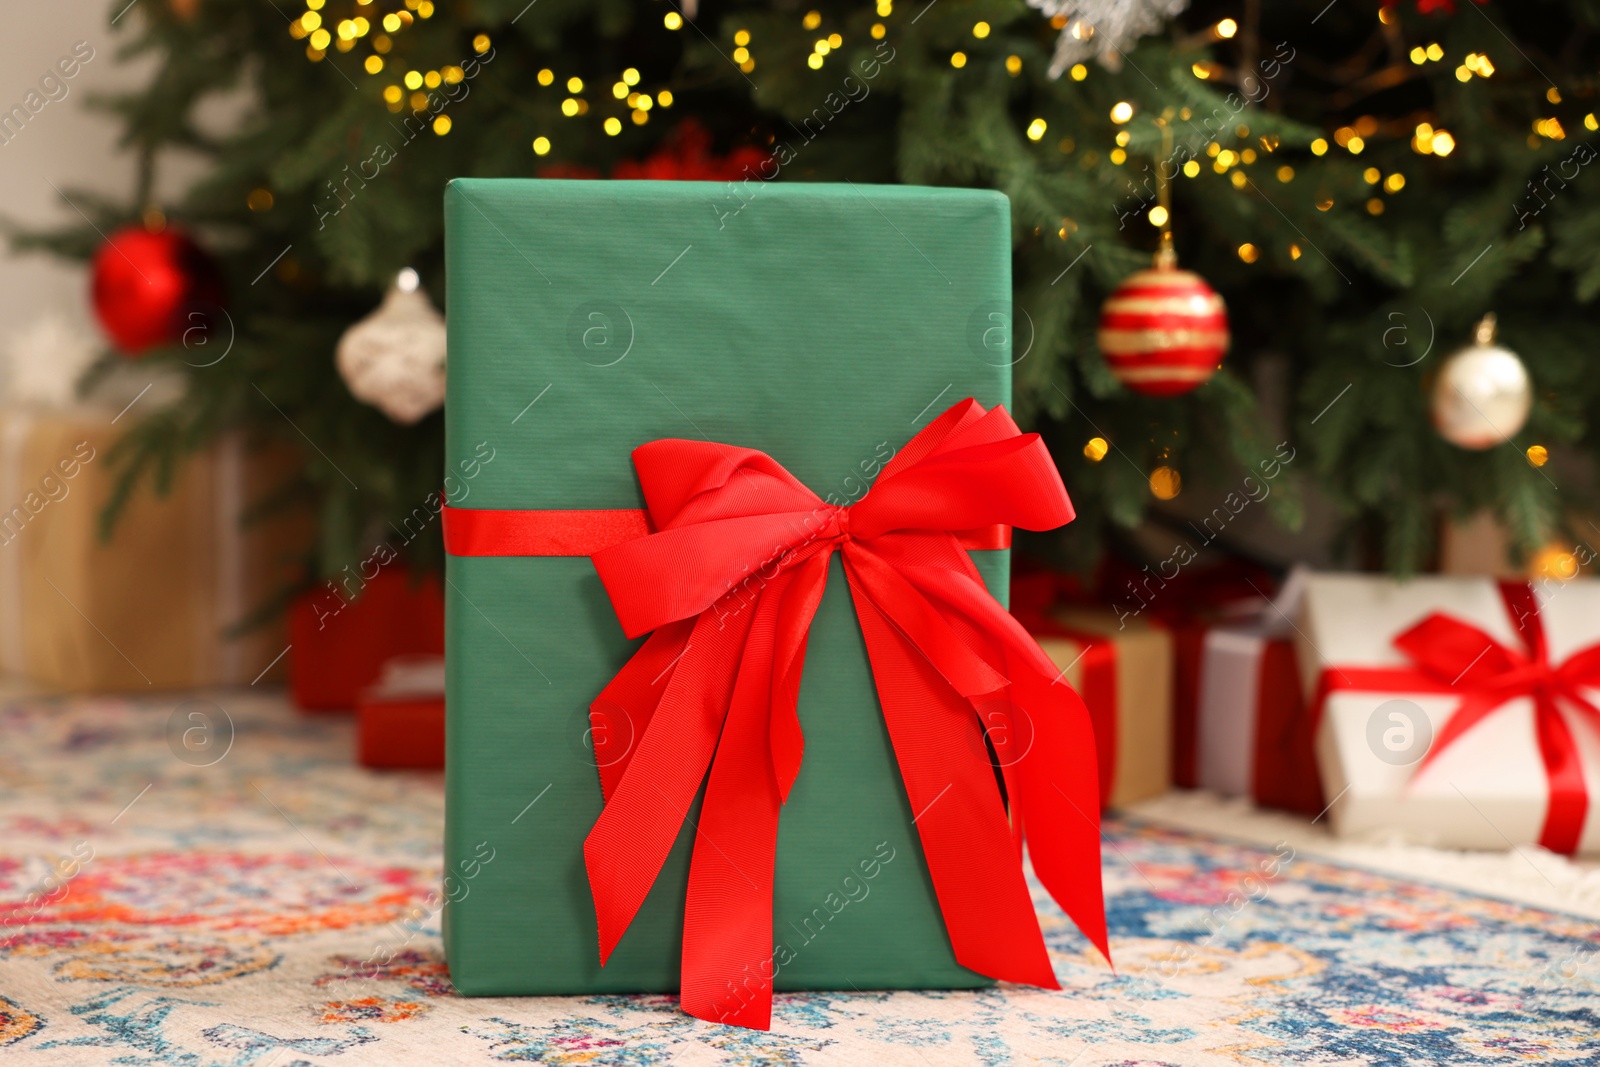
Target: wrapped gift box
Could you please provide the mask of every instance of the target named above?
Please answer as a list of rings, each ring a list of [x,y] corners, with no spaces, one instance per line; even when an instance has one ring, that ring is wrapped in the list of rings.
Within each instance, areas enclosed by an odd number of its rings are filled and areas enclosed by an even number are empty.
[[[1287,809],[1315,816],[1324,806],[1315,756],[1313,723],[1307,711],[1293,640],[1293,625],[1308,573],[1296,570],[1273,601],[1257,610],[1255,619],[1206,627],[1201,638],[1196,689],[1194,743],[1194,786],[1229,796],[1248,796],[1261,806]]]
[[[308,711],[352,710],[363,690],[377,682],[385,662],[396,656],[444,654],[444,605],[437,576],[412,574],[403,564],[390,563],[367,579],[345,575],[308,590],[295,599],[289,610],[289,635],[293,644],[289,667],[291,696],[298,707]]]
[[[1203,688],[1212,689],[1210,718],[1221,718],[1219,656],[1226,641],[1208,641],[1208,634],[1246,630],[1260,623],[1266,603],[1262,592],[1277,587],[1271,573],[1244,561],[1230,560],[1185,570],[1170,578],[1158,578],[1123,561],[1108,558],[1090,582],[1034,566],[1015,576],[1012,586],[1013,611],[1078,688],[1094,715],[1097,734],[1109,737],[1110,746],[1102,746],[1101,786],[1108,805],[1125,804],[1164,792],[1172,786],[1197,788],[1198,720]],[[1260,681],[1270,694],[1280,694],[1287,646],[1279,643],[1263,651],[1265,663],[1258,671],[1256,661],[1240,680],[1239,699],[1253,699]],[[1235,773],[1224,792],[1250,792]],[[1218,788],[1219,776],[1209,772],[1207,788]],[[1214,743],[1207,759],[1221,755]],[[1302,701],[1295,682],[1294,702]]]
[[[1422,577],[1403,582],[1357,575],[1314,575],[1307,586],[1297,650],[1319,714],[1317,753],[1334,828],[1343,836],[1393,836],[1439,846],[1502,850],[1511,845],[1539,843],[1562,852],[1600,847],[1600,823],[1582,798],[1600,783],[1600,716],[1580,704],[1597,696],[1599,652],[1574,656],[1600,641],[1600,580],[1498,586],[1492,579]],[[1567,773],[1553,776],[1541,753],[1542,739],[1567,755]],[[1529,643],[1541,633],[1547,649],[1542,660]],[[1533,696],[1539,686],[1556,695],[1546,703]]]
[[[834,505],[859,500],[882,465],[921,428],[966,396],[988,407],[1009,402],[1010,222],[1005,197],[984,191],[772,183],[748,203],[709,183],[456,180],[446,193],[450,349],[446,448],[449,467],[488,446],[500,457],[474,483],[474,509],[633,513],[644,504],[629,452],[645,443],[674,437],[761,450]],[[445,912],[445,945],[455,986],[468,995],[667,991],[679,988],[686,890],[699,801],[695,801],[649,895],[604,968],[597,950],[596,914],[585,870],[585,840],[603,809],[590,706],[635,650],[586,555],[461,555],[446,525],[447,757],[446,869],[460,884]],[[804,731],[804,763],[781,810],[772,906],[776,989],[954,988],[989,984],[956,962],[913,819],[838,556],[809,634],[797,714]],[[870,897],[834,909],[820,930],[815,910],[870,868]],[[1009,552],[971,553],[988,588],[1004,596]]]
[[[255,450],[230,437],[181,463],[168,492],[159,496],[145,482],[133,493],[106,541],[99,520],[117,479],[107,456],[134,418],[116,426],[115,412],[86,409],[38,412],[15,408],[0,412],[0,663],[6,671],[49,687],[76,690],[162,689],[251,683],[281,656],[287,644],[281,621],[241,626],[294,580],[310,530],[304,515],[287,512],[244,524],[241,515],[258,499],[282,487],[295,459],[277,450]]]
[[[1095,725],[1103,806],[1120,807],[1170,790],[1173,689],[1173,641],[1166,629],[1135,619],[1122,622],[1110,611],[1062,606],[1050,612],[1046,624],[1030,623],[1030,631],[1088,705]]]
[[[1124,573],[1107,582],[1107,598],[1116,610],[1131,611],[1166,629],[1172,636],[1174,657],[1173,704],[1172,785],[1181,788],[1199,788],[1198,751],[1198,717],[1208,634],[1215,628],[1237,625],[1247,626],[1257,621],[1279,583],[1276,575],[1258,565],[1238,559],[1228,559],[1216,564],[1182,570],[1144,606],[1137,597],[1139,583]]]
[[[378,682],[362,692],[357,701],[357,761],[365,766],[383,769],[443,769],[444,763],[445,721],[443,656],[397,656],[384,663]]]

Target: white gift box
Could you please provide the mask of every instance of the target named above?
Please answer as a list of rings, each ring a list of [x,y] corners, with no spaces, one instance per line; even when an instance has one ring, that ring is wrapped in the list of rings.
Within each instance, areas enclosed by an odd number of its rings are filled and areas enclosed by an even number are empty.
[[[1262,749],[1258,735],[1261,728],[1263,665],[1270,643],[1290,637],[1309,572],[1298,567],[1291,571],[1276,598],[1260,607],[1249,620],[1210,627],[1203,636],[1196,708],[1196,786],[1227,796],[1252,796],[1258,776],[1256,764]]]
[[[1389,691],[1334,690],[1326,696],[1317,733],[1317,757],[1335,831],[1342,836],[1393,839],[1449,847],[1496,849],[1539,843],[1549,807],[1550,784],[1537,741],[1534,699],[1520,695],[1504,702],[1421,768],[1421,758],[1462,702],[1456,695],[1399,688]],[[1420,577],[1405,582],[1360,575],[1323,574],[1308,579],[1296,646],[1308,692],[1313,694],[1324,671],[1337,675],[1340,668],[1394,668],[1414,665],[1392,641],[1432,613],[1452,615],[1520,654],[1528,650],[1494,580],[1486,578]],[[1575,651],[1600,641],[1600,580],[1534,583],[1550,664],[1558,665]],[[1572,734],[1591,801],[1578,844],[1579,851],[1600,851],[1600,820],[1594,814],[1600,789],[1600,726],[1560,697],[1556,707]],[[1600,690],[1584,690],[1587,699],[1600,699]]]

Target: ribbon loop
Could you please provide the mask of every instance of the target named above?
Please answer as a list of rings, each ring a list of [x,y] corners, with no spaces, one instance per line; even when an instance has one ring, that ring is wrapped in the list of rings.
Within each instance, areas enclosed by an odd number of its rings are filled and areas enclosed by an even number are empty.
[[[1503,645],[1481,629],[1449,615],[1436,613],[1428,616],[1395,638],[1393,643],[1421,669],[1453,686],[1481,687],[1528,663],[1527,657]]]

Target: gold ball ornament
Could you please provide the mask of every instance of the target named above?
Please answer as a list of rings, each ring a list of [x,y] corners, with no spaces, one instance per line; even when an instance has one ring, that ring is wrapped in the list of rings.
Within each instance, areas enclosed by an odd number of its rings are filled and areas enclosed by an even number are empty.
[[[1434,384],[1431,406],[1433,425],[1447,441],[1464,449],[1483,450],[1508,441],[1525,426],[1532,406],[1532,381],[1519,355],[1495,343],[1495,315],[1489,314],[1476,326],[1473,343],[1447,357]]]

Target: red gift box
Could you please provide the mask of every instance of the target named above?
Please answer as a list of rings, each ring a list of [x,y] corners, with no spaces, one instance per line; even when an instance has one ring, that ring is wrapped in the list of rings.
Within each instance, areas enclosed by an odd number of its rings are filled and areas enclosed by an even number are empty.
[[[444,609],[439,583],[433,575],[416,580],[402,567],[383,569],[358,589],[349,591],[329,583],[299,596],[289,609],[289,626],[291,646],[290,681],[292,699],[303,710],[353,709],[361,692],[377,680],[386,660],[403,655],[443,655],[444,646]]]
[[[366,767],[389,769],[443,769],[444,763],[445,728],[444,661],[440,656],[402,656],[385,662],[379,683],[363,691],[357,701],[357,761]]]

